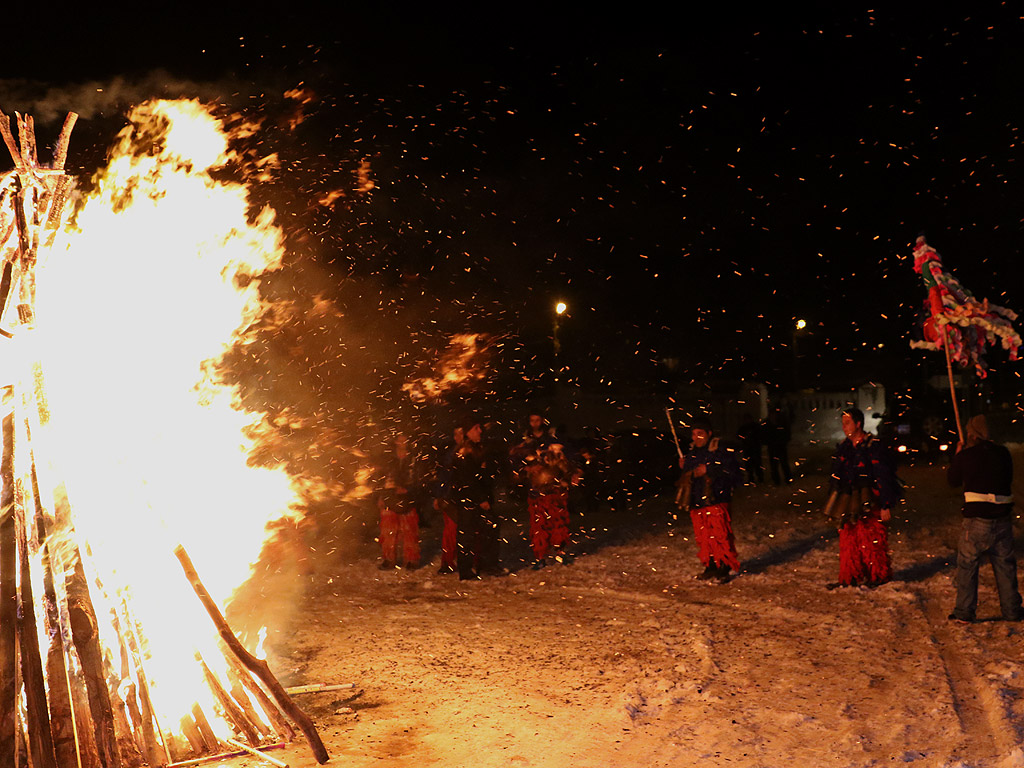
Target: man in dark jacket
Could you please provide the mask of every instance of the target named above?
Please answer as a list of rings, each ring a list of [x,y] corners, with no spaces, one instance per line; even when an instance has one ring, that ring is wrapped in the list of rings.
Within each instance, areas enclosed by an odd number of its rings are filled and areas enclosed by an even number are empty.
[[[464,432],[464,441],[455,454],[452,469],[452,500],[457,510],[457,568],[460,580],[478,579],[481,572],[495,572],[499,569],[498,554],[498,534],[499,522],[493,512],[494,488],[496,471],[494,457],[482,443],[483,431],[480,422],[470,421]]]
[[[696,578],[713,579],[722,583],[728,581],[730,570],[739,571],[740,567],[731,523],[730,504],[732,490],[740,482],[741,474],[733,452],[719,445],[719,441],[713,437],[710,421],[704,417],[698,417],[693,420],[691,431],[692,448],[680,461],[681,470],[679,502],[683,509],[690,511],[699,557],[706,569]]]
[[[1018,585],[1011,512],[1013,504],[1012,493],[1012,459],[1008,449],[990,440],[986,418],[979,414],[968,421],[967,428],[967,446],[958,443],[957,452],[947,473],[949,484],[954,487],[963,486],[965,501],[962,510],[963,519],[958,544],[956,583],[957,592],[955,608],[949,619],[964,622],[974,621],[977,604],[979,561],[982,556],[988,555],[992,563],[1003,619],[1017,622],[1024,617]]]

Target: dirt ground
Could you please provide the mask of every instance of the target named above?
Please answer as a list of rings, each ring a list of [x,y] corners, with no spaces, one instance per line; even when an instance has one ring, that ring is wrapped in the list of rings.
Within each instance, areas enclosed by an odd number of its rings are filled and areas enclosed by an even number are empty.
[[[302,695],[297,701],[315,720],[334,764],[349,766],[597,767],[602,766],[892,766],[1023,767],[1024,679],[1020,648],[1023,626],[1001,621],[990,568],[983,569],[978,623],[966,626],[948,622],[959,503],[939,466],[901,467],[907,496],[890,531],[895,580],[877,589],[824,589],[838,572],[837,536],[822,518],[824,473],[810,469],[789,487],[743,487],[732,505],[743,572],[725,586],[694,580],[699,567],[688,521],[672,519],[671,497],[652,497],[630,509],[582,520],[575,563],[536,571],[526,568],[522,511],[508,505],[506,575],[469,583],[438,574],[437,527],[423,530],[429,564],[415,571],[378,571],[371,534],[322,530],[303,589],[289,593],[269,575],[258,585],[266,604],[295,608],[291,619],[270,633],[271,661],[286,684],[354,682],[356,690]],[[301,740],[280,752],[293,767],[315,765]],[[342,558],[337,536],[356,543]]]

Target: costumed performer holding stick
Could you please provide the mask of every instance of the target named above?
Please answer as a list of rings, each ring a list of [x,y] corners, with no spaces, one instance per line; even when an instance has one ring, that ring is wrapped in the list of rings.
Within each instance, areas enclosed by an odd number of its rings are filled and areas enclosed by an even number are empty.
[[[728,582],[731,571],[739,571],[740,567],[731,523],[730,504],[732,491],[741,481],[740,469],[732,450],[720,447],[718,439],[714,437],[710,420],[705,417],[696,417],[691,424],[692,449],[678,460],[684,477],[688,479],[688,490],[686,481],[681,482],[681,489],[687,490],[679,496],[680,508],[690,511],[699,558],[706,569],[696,577],[703,580],[713,579],[721,583]]]

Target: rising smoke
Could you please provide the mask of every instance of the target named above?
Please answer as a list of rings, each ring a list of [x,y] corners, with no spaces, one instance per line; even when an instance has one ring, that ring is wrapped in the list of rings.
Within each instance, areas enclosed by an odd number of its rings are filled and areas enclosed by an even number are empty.
[[[197,81],[175,77],[167,71],[157,69],[136,78],[116,77],[109,80],[97,80],[56,86],[28,79],[0,79],[0,109],[32,114],[37,124],[42,125],[61,122],[68,111],[76,111],[84,120],[124,113],[126,108],[154,98],[174,99],[187,98],[224,104],[243,104],[252,96],[259,93],[255,86],[232,78],[209,81]]]

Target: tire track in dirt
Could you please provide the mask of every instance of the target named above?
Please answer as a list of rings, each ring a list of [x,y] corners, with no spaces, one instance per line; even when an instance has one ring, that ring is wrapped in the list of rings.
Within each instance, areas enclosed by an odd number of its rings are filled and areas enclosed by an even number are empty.
[[[1007,755],[1017,747],[1015,736],[1018,729],[1011,719],[997,691],[993,690],[961,648],[962,641],[954,636],[953,628],[960,626],[950,623],[941,604],[917,592],[917,606],[927,622],[931,633],[929,638],[944,666],[945,677],[966,743],[965,753],[975,760],[982,755]]]

